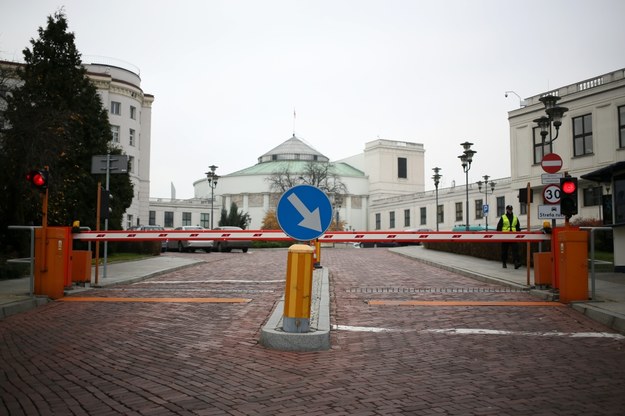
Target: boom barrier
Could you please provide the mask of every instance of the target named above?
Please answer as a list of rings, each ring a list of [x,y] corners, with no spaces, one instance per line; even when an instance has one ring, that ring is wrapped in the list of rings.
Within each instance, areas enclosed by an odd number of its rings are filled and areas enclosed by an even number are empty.
[[[379,242],[413,243],[418,242],[538,242],[551,240],[551,235],[539,231],[535,232],[450,232],[446,231],[440,232],[398,231],[394,232],[384,231],[369,231],[363,232],[349,231],[325,232],[318,240],[323,243],[342,242],[372,243]],[[231,240],[271,241],[294,241],[281,230],[230,230],[226,232],[217,230],[193,230],[189,231],[173,230],[171,231],[92,231],[73,234],[73,240],[90,241],[121,241],[196,240],[214,240],[218,241]]]

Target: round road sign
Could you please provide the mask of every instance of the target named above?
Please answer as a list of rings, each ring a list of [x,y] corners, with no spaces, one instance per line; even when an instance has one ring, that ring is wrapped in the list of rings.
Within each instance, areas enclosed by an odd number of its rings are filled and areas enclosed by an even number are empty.
[[[541,162],[541,166],[544,171],[548,173],[557,173],[562,167],[563,163],[561,158],[558,154],[552,153],[544,155]]]
[[[552,184],[545,187],[543,191],[543,196],[545,203],[550,204],[559,204],[561,197],[561,191],[559,185]]]

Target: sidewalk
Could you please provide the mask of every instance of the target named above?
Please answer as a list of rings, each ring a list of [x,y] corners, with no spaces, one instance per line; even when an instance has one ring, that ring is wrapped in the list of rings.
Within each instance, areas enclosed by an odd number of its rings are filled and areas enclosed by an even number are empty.
[[[192,258],[156,256],[147,259],[134,261],[107,264],[106,277],[104,277],[104,267],[100,265],[98,273],[98,283],[95,285],[95,267],[92,267],[91,278],[92,283],[84,286],[75,285],[67,293],[76,293],[94,287],[102,287],[114,285],[120,283],[132,283],[201,263],[203,260]],[[0,280],[0,320],[11,315],[22,312],[46,303],[50,300],[43,296],[31,296],[31,282],[29,277],[18,279]]]
[[[409,257],[424,263],[451,271],[482,281],[518,288],[526,288],[534,295],[547,299],[553,299],[554,293],[549,290],[541,290],[533,287],[533,270],[530,270],[530,286],[527,285],[527,269],[523,267],[516,269],[509,267],[504,269],[498,261],[493,261],[434,250],[429,250],[422,246],[407,246],[389,249],[398,254]],[[572,308],[586,315],[590,318],[620,332],[625,334],[625,273],[615,273],[595,272],[595,299],[571,304]],[[589,298],[591,295],[591,281],[589,272]]]

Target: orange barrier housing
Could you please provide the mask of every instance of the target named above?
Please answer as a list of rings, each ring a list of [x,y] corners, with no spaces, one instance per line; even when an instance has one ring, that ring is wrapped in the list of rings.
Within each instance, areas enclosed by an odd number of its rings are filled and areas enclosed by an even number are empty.
[[[72,282],[83,283],[91,283],[91,251],[87,250],[72,250]]]
[[[542,286],[552,286],[553,269],[552,265],[553,261],[553,257],[551,252],[540,252],[533,254],[534,274],[534,284]]]
[[[44,295],[56,300],[64,296],[64,288],[71,286],[71,227],[44,227],[35,231],[35,265],[34,288],[36,295]]]

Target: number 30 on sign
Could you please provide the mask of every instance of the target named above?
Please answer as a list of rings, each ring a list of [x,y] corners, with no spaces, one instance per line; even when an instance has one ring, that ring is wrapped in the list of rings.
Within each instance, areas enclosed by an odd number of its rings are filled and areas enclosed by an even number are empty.
[[[561,197],[561,191],[559,185],[552,184],[545,187],[543,191],[543,198],[545,203],[552,204],[559,204]]]

